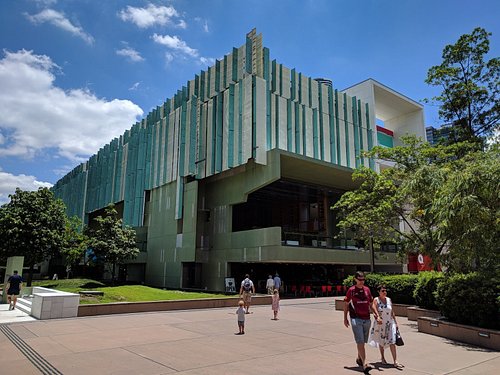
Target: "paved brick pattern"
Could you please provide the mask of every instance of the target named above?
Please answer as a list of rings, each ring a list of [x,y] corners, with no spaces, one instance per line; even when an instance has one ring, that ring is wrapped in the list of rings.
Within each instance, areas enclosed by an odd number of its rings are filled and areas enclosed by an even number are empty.
[[[263,375],[360,374],[361,370],[355,363],[355,347],[351,331],[343,326],[343,312],[335,311],[332,297],[282,301],[279,321],[273,321],[270,306],[251,306],[252,314],[247,315],[245,335],[237,336],[236,307],[89,317],[28,322],[10,323],[9,328],[31,348],[63,374],[136,374]],[[398,359],[405,367],[401,370],[380,363],[378,349],[367,347],[368,359],[374,367],[370,374],[388,375],[393,374],[436,374],[479,375],[500,373],[500,353],[466,345],[418,332],[416,323],[400,317],[398,320],[406,345],[398,349]],[[0,333],[0,373],[41,374],[6,336]],[[387,351],[387,359],[391,358]]]

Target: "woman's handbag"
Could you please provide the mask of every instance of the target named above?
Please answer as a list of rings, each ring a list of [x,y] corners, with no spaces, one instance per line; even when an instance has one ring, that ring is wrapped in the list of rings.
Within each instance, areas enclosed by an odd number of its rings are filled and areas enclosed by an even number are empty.
[[[399,329],[397,327],[396,332],[396,340],[395,345],[398,346],[403,346],[404,344],[404,342],[400,333]]]

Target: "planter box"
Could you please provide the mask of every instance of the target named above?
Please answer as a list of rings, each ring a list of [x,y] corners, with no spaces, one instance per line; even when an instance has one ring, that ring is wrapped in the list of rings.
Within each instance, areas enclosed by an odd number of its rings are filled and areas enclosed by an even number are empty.
[[[78,310],[78,317],[87,316],[142,312],[161,311],[196,309],[230,307],[238,308],[239,297],[230,297],[228,298],[211,298],[192,300],[176,300],[162,301],[140,302],[122,302],[102,304],[89,304],[79,305]],[[262,296],[252,296],[252,300],[251,305],[271,305],[271,295],[264,295]]]
[[[394,312],[396,316],[402,316],[404,317],[409,316],[408,315],[407,309],[413,305],[399,304],[393,304],[393,306]],[[341,299],[335,299],[335,310],[339,311],[343,311],[345,302]]]
[[[409,306],[407,309],[407,314],[408,320],[415,321],[420,317],[422,317],[441,318],[442,316],[440,312],[435,310],[430,310],[414,306]]]
[[[453,340],[458,341],[477,346],[500,351],[500,331],[489,329],[484,329],[476,327],[464,325],[428,317],[420,317],[417,319],[418,323],[418,331],[421,332],[438,336]]]

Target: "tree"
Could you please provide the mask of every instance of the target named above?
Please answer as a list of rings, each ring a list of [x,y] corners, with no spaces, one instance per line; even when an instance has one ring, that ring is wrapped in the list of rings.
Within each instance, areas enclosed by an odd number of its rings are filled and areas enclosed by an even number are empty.
[[[498,144],[485,152],[476,152],[468,155],[456,162],[456,173],[451,174],[439,191],[434,202],[441,236],[448,239],[451,251],[446,255],[450,258],[445,263],[453,263],[453,268],[465,272],[469,271],[468,265],[472,264],[475,268],[490,271],[499,270],[500,257],[500,150]]]
[[[117,212],[113,205],[109,205],[105,210],[105,214],[95,218],[93,223],[89,223],[83,232],[89,237],[89,246],[93,252],[97,262],[104,263],[108,263],[112,265],[112,280],[115,281],[116,265],[122,264],[127,260],[136,258],[140,250],[136,246],[136,233],[134,229],[129,227],[123,226],[123,221],[117,217]]]
[[[81,220],[77,216],[73,216],[66,221],[65,226],[64,246],[61,250],[61,255],[63,255],[65,259],[66,266],[71,266],[79,262],[82,258],[88,246],[88,240],[87,236],[83,233],[82,228],[82,224]]]
[[[378,242],[390,241],[401,243],[407,252],[416,252],[431,256],[433,260],[454,269],[478,268],[493,264],[498,257],[499,210],[498,147],[485,152],[477,152],[477,144],[459,143],[447,146],[442,145],[434,147],[413,137],[403,137],[404,145],[393,148],[376,147],[365,155],[395,162],[394,167],[377,173],[366,168],[357,170],[352,177],[362,183],[357,190],[345,193],[333,208],[339,211],[340,217],[339,226],[343,228],[355,228],[363,240],[372,234]]]
[[[34,265],[41,262],[58,253],[64,245],[64,235],[66,219],[65,206],[61,200],[55,199],[53,193],[47,188],[41,188],[36,191],[24,191],[17,188],[14,195],[10,195],[10,202],[0,207],[0,252],[5,256],[24,256],[24,262],[30,269],[27,284],[31,285],[33,275]]]
[[[433,86],[440,86],[442,90],[441,94],[431,99],[441,103],[438,116],[446,122],[453,125],[455,133],[454,138],[460,140],[476,140],[487,137],[493,134],[495,129],[499,130],[500,118],[500,59],[496,57],[484,62],[485,55],[489,52],[489,38],[492,34],[483,29],[478,27],[470,34],[463,34],[455,44],[445,46],[442,56],[443,60],[441,64],[430,68],[425,82]]]

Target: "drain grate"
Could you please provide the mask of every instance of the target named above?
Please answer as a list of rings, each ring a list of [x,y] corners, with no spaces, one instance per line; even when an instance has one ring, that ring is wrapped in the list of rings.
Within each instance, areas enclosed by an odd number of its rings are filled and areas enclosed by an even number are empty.
[[[64,375],[52,365],[38,353],[26,343],[6,324],[0,324],[0,330],[19,350],[40,372],[45,375]]]

